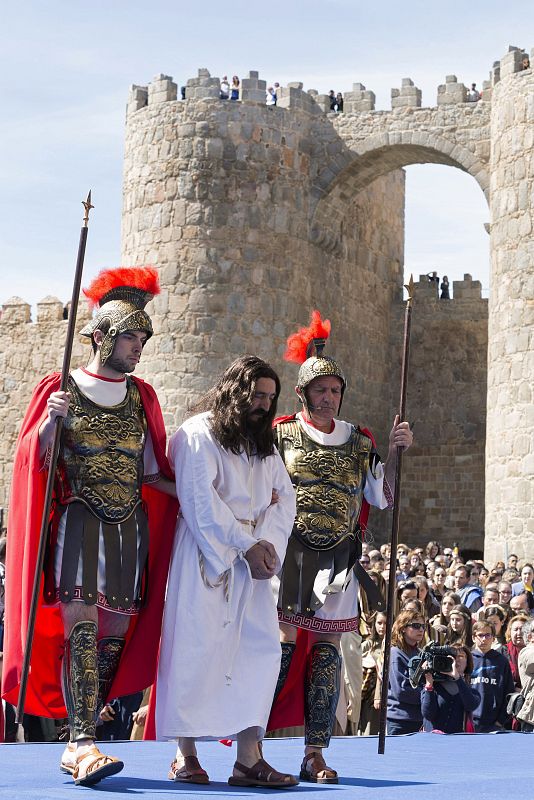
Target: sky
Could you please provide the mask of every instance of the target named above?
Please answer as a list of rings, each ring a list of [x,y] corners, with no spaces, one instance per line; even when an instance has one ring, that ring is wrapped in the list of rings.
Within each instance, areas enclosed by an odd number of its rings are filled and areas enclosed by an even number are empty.
[[[33,304],[48,294],[69,300],[85,196],[91,187],[95,208],[91,216],[84,275],[84,284],[101,268],[119,266],[122,167],[125,105],[130,84],[146,85],[157,73],[171,74],[180,86],[202,66],[216,76],[257,70],[269,82],[303,81],[305,89],[348,91],[359,81],[377,94],[377,109],[390,109],[390,90],[408,76],[423,90],[423,106],[436,105],[437,86],[451,73],[466,84],[485,80],[493,64],[512,44],[529,50],[534,44],[534,2],[518,0],[507,5],[491,0],[469,2],[360,2],[353,0],[273,0],[264,5],[236,0],[230,5],[204,0],[200,3],[127,0],[27,0],[23,4],[5,0],[0,33],[0,276],[0,305],[14,294]],[[434,270],[460,280],[466,272],[482,282],[486,296],[489,286],[489,238],[483,227],[490,215],[482,192],[471,177],[451,167],[424,165],[407,167],[405,266],[414,276]]]

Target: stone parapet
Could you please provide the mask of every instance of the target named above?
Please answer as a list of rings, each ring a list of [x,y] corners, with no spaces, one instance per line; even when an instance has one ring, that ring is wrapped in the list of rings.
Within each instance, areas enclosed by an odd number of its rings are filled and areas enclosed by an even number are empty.
[[[58,298],[50,296],[47,296],[37,303],[37,323],[52,322],[63,320],[66,316],[66,310],[63,303]]]
[[[477,280],[473,280],[471,274],[464,274],[464,279],[461,281],[453,281],[453,296],[455,300],[482,300],[482,286],[481,282]],[[488,303],[485,299],[484,303]]]
[[[416,87],[413,81],[409,78],[402,78],[402,85],[400,89],[394,88],[391,89],[391,106],[392,110],[402,108],[420,108],[421,106],[422,94],[420,89]]]
[[[367,90],[363,84],[359,83],[353,83],[352,91],[344,93],[344,106],[343,104],[344,113],[365,112],[374,111],[376,99],[374,92]]]
[[[251,102],[262,104],[265,104],[266,100],[266,91],[267,85],[265,80],[260,80],[258,71],[250,71],[247,78],[242,79],[241,84],[241,100]]]
[[[508,52],[500,59],[500,79],[504,78],[512,74],[523,71],[523,67],[522,64],[523,60],[527,54],[521,49],[510,45]]]
[[[18,296],[13,296],[5,301],[1,307],[0,324],[8,325],[24,323],[25,324],[31,322],[31,305]]]
[[[173,101],[177,99],[177,85],[173,82],[172,77],[163,74],[159,74],[153,78],[152,82],[148,86],[148,104],[154,104],[169,101]]]
[[[438,86],[438,91],[437,102],[438,106],[443,105],[463,103],[467,101],[467,89],[463,83],[458,83],[456,75],[446,76],[446,83],[442,85]]]
[[[142,86],[132,85],[129,92],[127,104],[127,115],[136,111],[144,107],[148,104],[148,86]]]

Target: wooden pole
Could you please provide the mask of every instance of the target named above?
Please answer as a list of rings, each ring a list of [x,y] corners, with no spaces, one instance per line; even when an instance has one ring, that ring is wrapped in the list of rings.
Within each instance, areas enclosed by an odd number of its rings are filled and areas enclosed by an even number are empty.
[[[403,448],[397,447],[394,498],[388,590],[386,615],[387,615],[380,703],[380,715],[378,745],[378,754],[385,754],[386,722],[392,626],[393,625],[396,579],[396,555],[398,543],[400,512],[402,461]],[[404,422],[406,409],[407,383],[410,341],[411,319],[413,296],[413,276],[410,276],[409,284],[405,287],[408,292],[408,298],[406,303],[404,333],[399,413],[399,420]]]
[[[54,483],[58,457],[63,418],[56,416],[56,422],[50,460],[40,532],[36,567],[34,577],[31,603],[29,613],[24,654],[16,715],[16,724],[22,724],[36,618],[47,538]],[[80,235],[78,253],[69,314],[67,332],[60,383],[60,391],[66,391],[70,365],[83,268],[88,228],[89,212],[92,207],[91,200],[91,192],[89,191],[86,201],[82,201],[85,210]]]

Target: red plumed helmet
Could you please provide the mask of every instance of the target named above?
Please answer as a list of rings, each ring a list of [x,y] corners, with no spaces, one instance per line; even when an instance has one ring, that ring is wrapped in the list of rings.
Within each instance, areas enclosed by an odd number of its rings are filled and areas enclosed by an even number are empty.
[[[149,266],[142,267],[121,267],[114,269],[102,270],[92,282],[88,288],[83,290],[84,294],[88,299],[92,309],[112,300],[124,300],[142,308],[160,291],[158,274],[156,268]]]
[[[310,326],[301,328],[295,333],[289,336],[284,357],[285,361],[301,364],[309,357],[311,348],[310,345],[315,343],[316,349],[324,347],[325,342],[329,337],[331,329],[331,324],[329,320],[322,320],[319,310],[313,310],[311,316]]]

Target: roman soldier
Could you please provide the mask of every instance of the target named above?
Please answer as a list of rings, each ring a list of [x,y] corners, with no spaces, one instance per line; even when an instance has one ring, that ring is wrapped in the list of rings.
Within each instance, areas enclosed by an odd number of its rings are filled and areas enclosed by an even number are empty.
[[[277,419],[275,431],[278,448],[296,491],[297,499],[296,517],[279,580],[278,611],[281,634],[282,661],[269,728],[273,729],[300,724],[304,715],[305,731],[305,752],[300,774],[301,780],[322,783],[338,783],[337,772],[326,765],[323,755],[331,737],[340,690],[341,670],[340,640],[343,632],[357,631],[359,626],[358,596],[359,580],[365,580],[365,572],[359,566],[362,536],[371,504],[382,509],[392,506],[397,446],[407,447],[413,442],[409,424],[395,419],[390,435],[388,457],[382,465],[370,431],[337,418],[348,382],[340,365],[323,351],[330,332],[330,323],[314,310],[310,326],[289,337],[285,359],[300,364],[296,392],[303,409],[294,415]],[[295,656],[297,631],[307,632],[305,645],[302,635],[299,655]],[[376,601],[376,588],[369,577],[366,588]],[[304,687],[298,690],[299,674],[304,676]]]
[[[57,373],[45,377],[35,389],[17,441],[8,522],[6,624],[3,684],[4,698],[13,704],[17,701],[38,543],[49,456],[58,416],[63,418],[41,594],[37,613],[25,710],[36,715],[68,719],[70,740],[61,758],[60,770],[72,774],[76,784],[91,785],[123,768],[122,762],[101,753],[95,745],[97,716],[108,699],[144,689],[154,680],[166,578],[177,508],[172,472],[165,455],[165,433],[161,410],[152,386],[131,375],[154,328],[144,306],[159,290],[157,270],[147,267],[103,271],[84,293],[98,310],[80,333],[91,341],[93,353],[89,365],[70,372],[66,392],[59,391],[60,377]]]

